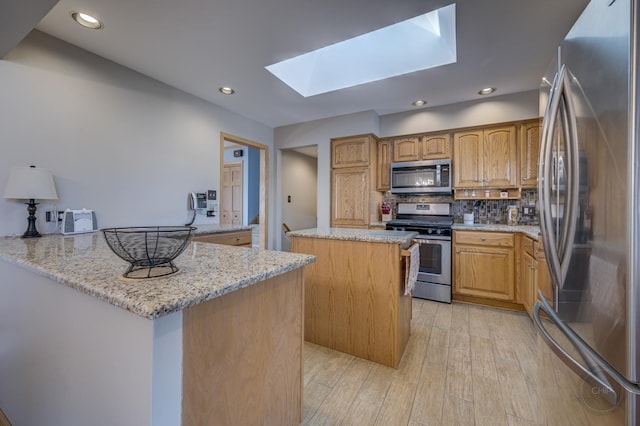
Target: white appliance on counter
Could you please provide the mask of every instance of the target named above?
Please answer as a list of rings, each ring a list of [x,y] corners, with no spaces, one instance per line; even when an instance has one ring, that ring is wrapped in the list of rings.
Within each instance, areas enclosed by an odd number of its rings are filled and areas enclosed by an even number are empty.
[[[553,287],[553,300],[548,300],[540,292],[534,308],[534,319],[540,335],[557,356],[584,381],[580,395],[588,395],[590,411],[597,410],[601,424],[640,424],[640,220],[640,154],[638,116],[640,110],[638,61],[640,0],[592,0],[560,46],[557,57],[542,81],[541,100],[546,106],[541,136],[539,171],[540,228]]]
[[[98,230],[97,218],[95,212],[92,210],[85,209],[77,210],[68,209],[64,211],[60,227],[60,232],[65,235],[67,235],[94,232]]]

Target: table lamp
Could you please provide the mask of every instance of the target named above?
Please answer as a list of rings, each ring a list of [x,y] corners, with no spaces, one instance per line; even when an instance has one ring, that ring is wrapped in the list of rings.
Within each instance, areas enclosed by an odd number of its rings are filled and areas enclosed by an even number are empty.
[[[28,226],[21,238],[33,238],[41,236],[36,228],[36,204],[35,199],[57,199],[57,194],[52,174],[47,170],[32,166],[28,167],[12,167],[5,189],[4,198],[17,199],[29,199],[27,210],[29,214],[28,219]]]

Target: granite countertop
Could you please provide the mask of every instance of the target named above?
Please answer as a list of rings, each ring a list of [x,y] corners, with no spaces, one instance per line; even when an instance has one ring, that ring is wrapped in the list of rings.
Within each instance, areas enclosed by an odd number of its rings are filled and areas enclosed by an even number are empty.
[[[200,224],[198,225],[191,225],[197,228],[194,234],[204,234],[219,233],[239,231],[252,230],[252,226],[234,225],[206,224]]]
[[[522,225],[491,224],[480,224],[466,225],[462,223],[454,223],[452,227],[453,230],[468,230],[479,231],[502,232],[522,233],[536,239],[540,236],[540,226]]]
[[[251,248],[192,242],[174,262],[180,271],[174,275],[143,280],[135,280],[121,278],[129,264],[118,257],[110,250],[101,233],[93,233],[72,236],[50,235],[32,239],[23,239],[19,237],[0,237],[0,259],[11,263],[146,318],[153,319],[169,314],[302,267],[315,261],[315,256]]]
[[[381,243],[404,244],[410,242],[414,236],[419,235],[416,232],[381,230],[346,228],[313,228],[287,232],[288,236],[306,237],[355,241]]]

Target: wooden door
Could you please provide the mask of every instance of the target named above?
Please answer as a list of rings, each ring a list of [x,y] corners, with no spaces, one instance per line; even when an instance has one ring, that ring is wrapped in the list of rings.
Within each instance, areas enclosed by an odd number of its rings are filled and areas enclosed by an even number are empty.
[[[422,150],[421,158],[426,160],[429,159],[442,159],[451,158],[451,139],[450,134],[442,134],[436,135],[425,136],[421,138]]]
[[[454,187],[463,188],[468,188],[479,187],[483,185],[483,134],[482,130],[454,133],[454,143],[453,152],[454,158],[453,162],[454,180]]]
[[[222,194],[220,212],[221,210],[220,224],[227,225],[243,225],[242,215],[243,205],[243,164],[240,162],[236,163],[224,163]]]
[[[536,187],[538,179],[538,165],[540,146],[540,140],[541,124],[539,120],[537,121],[522,124],[520,128],[520,138],[519,142],[520,160],[519,168],[520,174],[520,187]]]
[[[495,188],[512,187],[518,184],[516,167],[517,161],[516,127],[514,125],[505,127],[488,129],[484,130],[483,162],[484,186]]]
[[[419,155],[420,153],[420,143],[417,137],[394,139],[393,144],[393,161],[397,162],[416,161],[420,159]]]
[[[369,181],[370,177],[368,168],[349,168],[347,169],[338,169],[332,170],[332,174],[331,227],[367,227],[369,222]]]
[[[454,263],[454,286],[453,290],[455,294],[466,295],[498,300],[514,301],[514,250],[509,248],[466,246],[455,246]]]
[[[377,191],[386,191],[390,190],[390,171],[392,156],[392,142],[388,139],[383,141],[378,141],[377,150],[378,148],[377,161],[377,183],[376,187]]]

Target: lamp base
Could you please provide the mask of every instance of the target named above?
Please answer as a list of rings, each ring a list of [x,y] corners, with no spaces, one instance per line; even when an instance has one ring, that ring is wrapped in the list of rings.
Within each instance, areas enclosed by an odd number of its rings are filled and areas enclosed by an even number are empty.
[[[27,210],[29,214],[28,218],[28,226],[26,232],[22,236],[22,238],[34,238],[41,237],[41,234],[37,231],[35,223],[36,222],[36,218],[35,214],[37,209],[36,205],[40,203],[36,203],[34,199],[30,199],[28,203],[24,203],[28,205]]]

